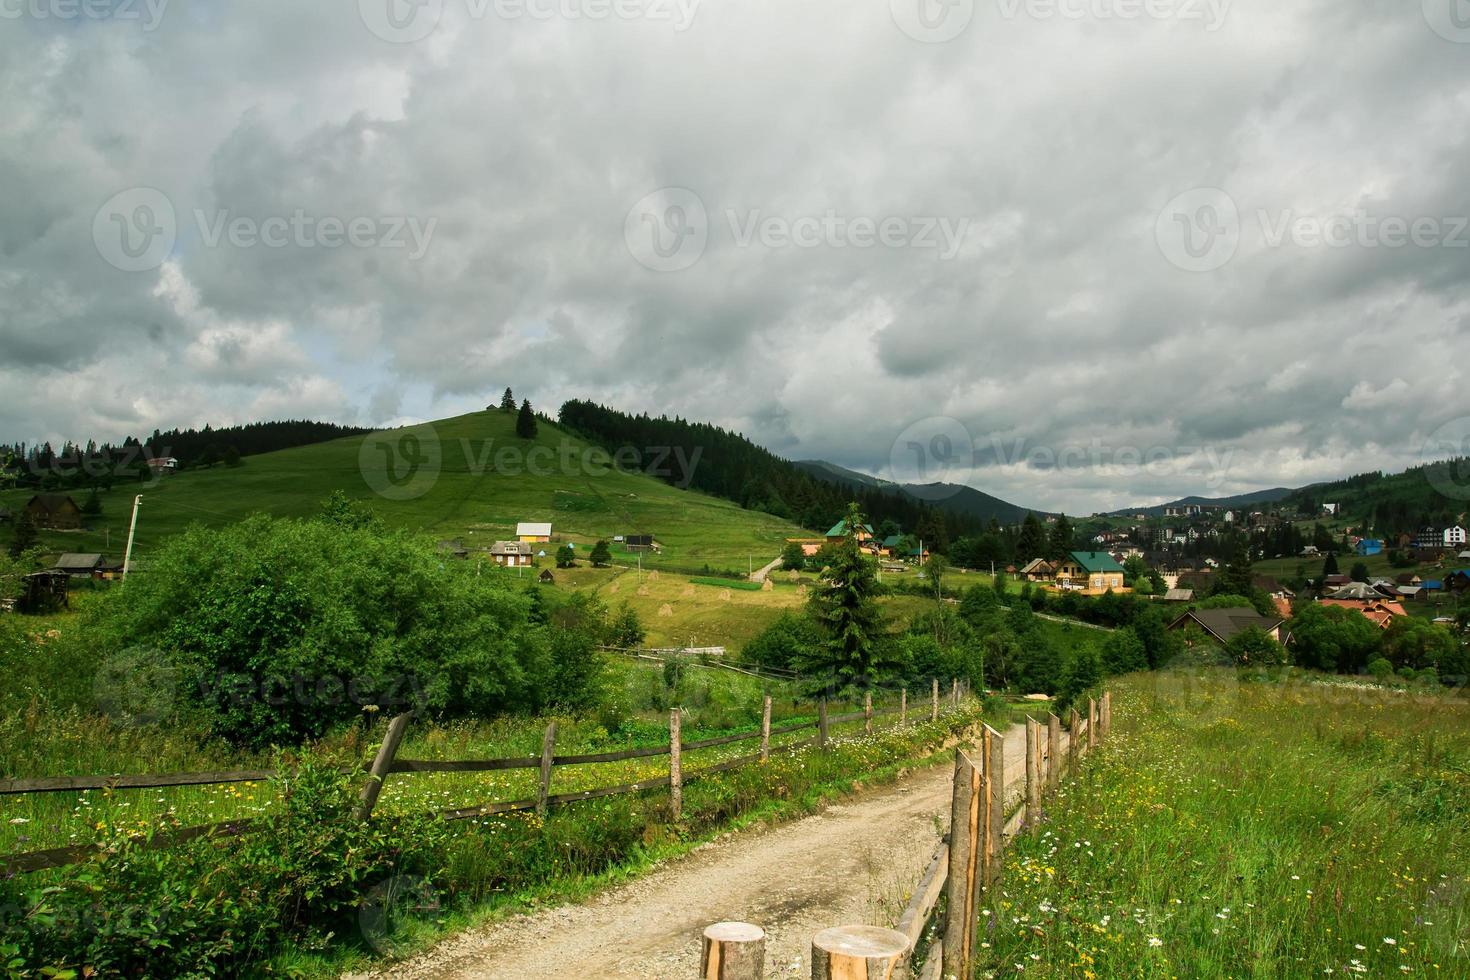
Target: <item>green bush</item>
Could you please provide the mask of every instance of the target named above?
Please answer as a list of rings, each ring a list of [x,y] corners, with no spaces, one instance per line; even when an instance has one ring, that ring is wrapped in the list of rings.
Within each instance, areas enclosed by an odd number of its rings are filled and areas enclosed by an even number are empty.
[[[591,701],[598,659],[592,649],[605,626],[584,617],[570,628],[535,628],[530,622],[531,602],[506,574],[478,574],[470,564],[448,560],[428,540],[380,528],[257,516],[224,529],[193,528],[164,544],[147,569],[97,601],[81,625],[82,644],[129,664],[142,650],[154,650],[175,672],[182,704],[199,709],[215,732],[242,745],[297,744],[375,705],[384,712],[416,708],[440,717],[486,716],[510,710],[537,710],[553,702],[575,705]]]
[[[1385,680],[1393,676],[1394,671],[1391,663],[1387,660],[1380,657],[1371,661],[1367,666],[1368,673],[1379,680]]]

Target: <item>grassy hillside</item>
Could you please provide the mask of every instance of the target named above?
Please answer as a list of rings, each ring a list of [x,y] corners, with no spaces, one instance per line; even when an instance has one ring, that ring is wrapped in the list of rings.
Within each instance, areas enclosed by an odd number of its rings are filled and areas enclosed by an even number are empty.
[[[133,494],[144,494],[134,556],[146,556],[159,542],[194,522],[215,525],[236,521],[255,511],[282,516],[308,516],[334,489],[372,505],[391,525],[428,532],[442,539],[459,539],[472,550],[509,536],[519,521],[552,521],[557,537],[581,547],[620,533],[653,533],[664,546],[663,556],[645,555],[645,565],[746,569],[751,560],[758,567],[778,555],[784,538],[803,533],[789,522],[693,491],[680,490],[641,473],[621,472],[606,466],[606,454],[544,421],[534,442],[515,438],[513,415],[497,412],[476,413],[406,430],[353,437],[246,458],[241,467],[184,471],[150,485],[121,485],[103,496],[104,513],[84,532],[42,532],[42,545],[53,551],[99,551],[120,558],[124,546]],[[438,446],[438,476],[431,479],[432,463],[419,469],[425,492],[411,499],[391,499],[373,488],[388,485],[384,477],[385,452],[403,435],[419,437],[419,453],[431,457]],[[0,503],[15,509],[29,498],[29,491],[0,492]]]
[[[1470,707],[1463,698],[1392,691],[1304,676],[1278,683],[1251,682],[1227,671],[1138,675],[1109,682],[1114,691],[1114,732],[1048,809],[1042,831],[1008,845],[1005,891],[991,909],[979,975],[1002,977],[1320,977],[1334,975],[1466,977],[1470,882],[1463,856],[1470,845]]]

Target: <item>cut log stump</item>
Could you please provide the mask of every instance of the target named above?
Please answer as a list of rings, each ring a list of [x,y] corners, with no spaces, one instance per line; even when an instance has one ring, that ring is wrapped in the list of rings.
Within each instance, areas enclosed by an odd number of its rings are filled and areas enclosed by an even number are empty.
[[[720,922],[706,928],[703,935],[703,950],[700,976],[701,980],[761,980],[763,973],[765,931],[759,926],[741,922]]]
[[[909,941],[905,935],[894,930],[873,926],[853,925],[826,929],[814,937],[812,947],[812,980],[908,980]]]

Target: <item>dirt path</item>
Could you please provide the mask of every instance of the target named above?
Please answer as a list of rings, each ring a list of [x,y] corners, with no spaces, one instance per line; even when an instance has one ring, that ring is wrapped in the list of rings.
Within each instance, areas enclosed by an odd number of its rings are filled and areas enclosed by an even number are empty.
[[[776,570],[782,564],[782,559],[779,555],[768,564],[757,570],[750,575],[750,580],[756,582],[764,582],[770,573]]]
[[[811,935],[832,925],[863,923],[892,926],[908,892],[919,879],[947,826],[952,778],[951,766],[937,766],[914,772],[893,785],[867,791],[806,818],[774,828],[728,835],[635,881],[610,890],[581,905],[568,905],[514,918],[450,938],[421,957],[368,976],[441,980],[536,980],[573,977],[680,978],[697,975],[701,933],[708,924],[723,920],[753,921],[768,930],[766,977],[808,977]],[[1024,729],[1018,725],[1006,737],[1007,779],[1024,760]]]

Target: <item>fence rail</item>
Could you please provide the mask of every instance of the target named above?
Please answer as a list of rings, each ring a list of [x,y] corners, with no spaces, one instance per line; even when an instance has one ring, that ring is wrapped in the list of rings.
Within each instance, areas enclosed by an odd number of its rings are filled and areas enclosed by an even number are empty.
[[[548,807],[670,786],[673,820],[682,818],[680,788],[686,783],[768,760],[773,752],[793,752],[814,746],[826,749],[832,725],[863,721],[865,732],[874,731],[874,720],[899,715],[899,725],[909,724],[910,705],[906,688],[902,691],[898,707],[875,711],[869,694],[861,711],[830,716],[826,700],[817,703],[817,719],[771,727],[772,698],[764,697],[761,726],[756,730],[686,742],[680,736],[680,709],[670,712],[670,740],[668,744],[606,752],[560,755],[555,754],[556,722],[547,725],[541,755],[471,760],[418,760],[396,756],[412,715],[395,716],[371,765],[344,767],[341,772],[366,774],[357,816],[369,820],[388,776],[430,773],[473,773],[513,770],[538,770],[537,797],[446,809],[433,814],[444,820],[458,820],[534,810],[544,815]],[[34,794],[94,790],[131,790],[268,781],[281,774],[276,770],[225,770],[166,774],[44,777],[0,780],[0,795]],[[555,771],[559,767],[603,764],[666,756],[670,758],[669,774],[653,778],[575,792],[550,793]],[[92,842],[0,856],[0,873],[9,874],[36,871],[80,862],[99,852],[100,846]],[[233,837],[260,829],[259,818],[244,818],[162,831],[136,842],[145,848],[165,848],[206,837]],[[683,773],[683,754],[759,739],[759,751]],[[942,710],[958,710],[966,689],[955,680]],[[814,736],[773,748],[771,738],[815,729]],[[929,719],[937,719],[942,711],[938,681],[931,684]]]

